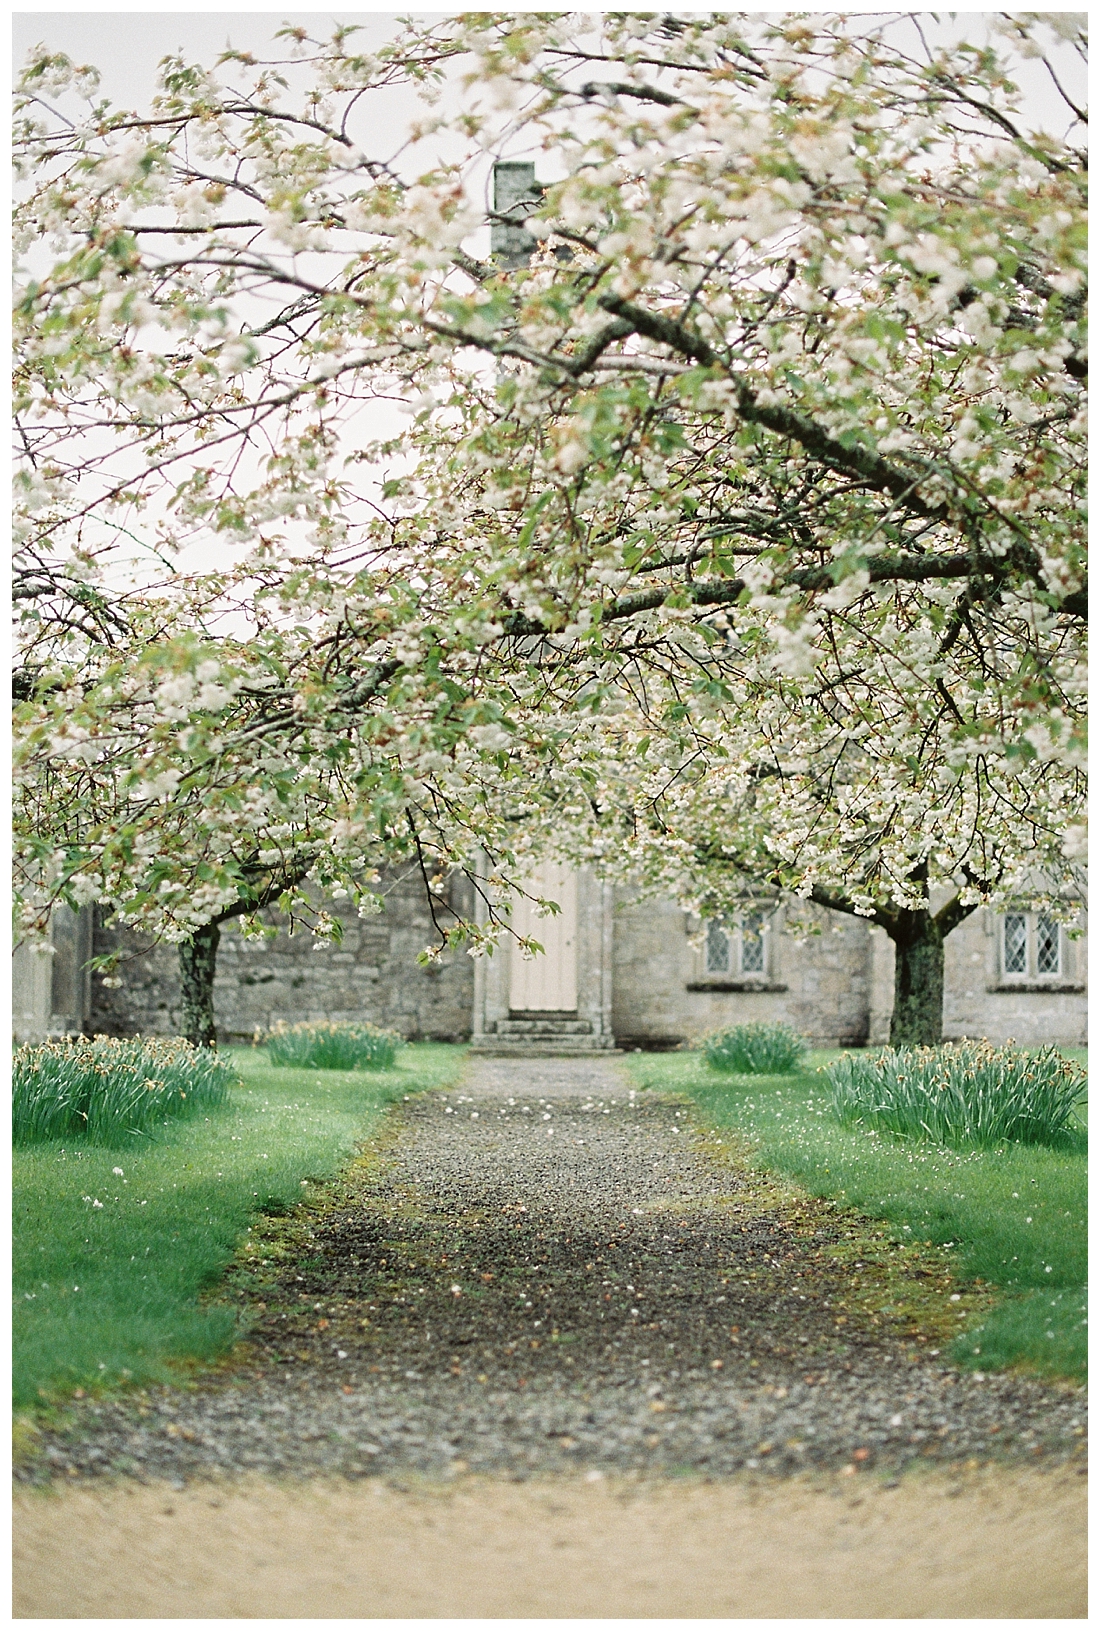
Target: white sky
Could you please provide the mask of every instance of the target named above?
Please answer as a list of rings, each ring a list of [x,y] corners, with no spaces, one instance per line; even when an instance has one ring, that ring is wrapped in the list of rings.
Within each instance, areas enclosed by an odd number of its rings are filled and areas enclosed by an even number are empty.
[[[18,70],[32,46],[40,42],[100,69],[103,92],[115,104],[140,106],[152,93],[157,62],[178,47],[209,65],[229,41],[238,49],[262,52],[285,22],[327,32],[334,22],[361,26],[363,44],[369,49],[382,42],[392,30],[400,13],[388,7],[345,9],[328,5],[299,8],[285,12],[263,8],[228,11],[202,4],[183,12],[153,6],[136,9],[98,7],[67,11],[13,11],[13,64]],[[920,18],[929,38],[959,37],[984,38],[983,18],[992,12],[988,5],[935,11],[920,9],[907,14]],[[1035,71],[1018,76],[1028,94],[1029,112],[1060,135],[1066,127],[1065,109],[1042,69],[1028,64]],[[812,12],[841,10],[849,15],[890,15],[889,8],[856,0],[854,4],[765,7],[758,14],[788,10]],[[1081,100],[1085,97],[1082,73],[1066,47],[1053,53],[1067,90]],[[658,7],[651,1],[636,6],[637,11],[696,12],[702,8],[673,4]],[[420,19],[433,20],[466,8],[457,7],[413,12]],[[558,8],[523,3],[505,8],[517,12]],[[405,92],[409,118],[417,104],[414,92]],[[1057,5],[1039,5],[1028,8],[1040,12],[1061,10]],[[595,12],[606,8],[582,6],[577,9]]]
[[[115,104],[140,104],[151,93],[158,61],[176,48],[211,62],[228,41],[243,51],[263,51],[283,23],[302,24],[314,32],[337,23],[353,23],[362,28],[362,44],[370,49],[386,39],[401,14],[388,8],[341,8],[324,5],[279,12],[266,9],[228,11],[207,7],[184,11],[147,7],[68,11],[12,11],[11,40],[16,70],[39,40],[99,69],[104,93]],[[955,7],[948,11],[913,10],[935,39],[950,34],[972,37],[992,8],[987,7]],[[890,9],[857,0],[844,6],[796,5],[789,7],[762,7],[758,15],[780,10],[843,11],[849,15],[888,15]],[[1046,82],[1034,88],[1061,130],[1061,105]],[[700,8],[674,4],[655,7],[651,1],[635,8],[639,11],[696,11]],[[434,20],[466,8],[458,7],[412,13],[422,20]],[[507,9],[521,11],[545,10],[545,5],[519,5]],[[1058,5],[1033,5],[1032,11],[1059,11]],[[1069,69],[1066,52],[1058,51],[1059,67]],[[1073,89],[1084,97],[1084,87],[1077,82]],[[603,7],[577,7],[598,12]]]
[[[13,64],[18,70],[28,51],[40,42],[64,51],[77,61],[91,63],[100,70],[104,94],[117,104],[140,103],[152,93],[158,60],[177,48],[208,63],[227,45],[262,53],[272,40],[275,30],[287,23],[327,33],[336,22],[362,26],[361,42],[371,49],[394,31],[398,14],[391,10],[373,12],[329,7],[282,12],[268,9],[235,11],[201,7],[182,12],[152,7],[139,10],[25,11],[13,13]],[[434,18],[446,13],[432,12],[417,14]]]

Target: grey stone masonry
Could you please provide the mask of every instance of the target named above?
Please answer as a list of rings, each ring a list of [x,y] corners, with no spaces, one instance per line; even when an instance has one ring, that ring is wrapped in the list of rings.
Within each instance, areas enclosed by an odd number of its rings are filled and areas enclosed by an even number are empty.
[[[1056,928],[1057,944],[1051,947],[1053,968],[1044,973],[1034,968],[1037,914],[1023,913],[1026,927],[1025,970],[1013,975],[1004,969],[1004,917],[979,910],[955,929],[945,943],[944,1038],[983,1037],[997,1044],[1085,1046],[1087,1042],[1087,961],[1086,914],[1082,911],[1073,923]]]
[[[872,970],[866,922],[818,908],[802,910],[802,918],[812,918],[820,932],[801,942],[784,932],[785,909],[781,902],[763,902],[761,967],[753,972],[709,972],[701,940],[703,926],[669,899],[639,899],[626,890],[617,893],[614,924],[613,1029],[620,1048],[689,1043],[711,1029],[748,1022],[787,1023],[816,1047],[859,1046],[868,1041]]]
[[[526,266],[539,243],[524,225],[527,217],[540,204],[543,188],[535,181],[535,166],[533,162],[501,161],[493,167],[494,213],[507,219],[494,221],[491,228],[491,250],[493,257],[503,268],[512,270]]]
[[[233,921],[223,925],[215,984],[215,1009],[219,1041],[248,1041],[280,1020],[365,1020],[400,1031],[406,1038],[463,1041],[470,1035],[474,978],[473,961],[462,952],[447,951],[436,964],[418,965],[418,954],[437,941],[419,869],[385,875],[379,887],[385,898],[385,911],[362,919],[345,902],[329,901],[326,906],[345,924],[342,944],[319,943],[305,930],[291,936],[282,925],[272,939],[244,938]],[[120,988],[109,989],[94,975],[88,1030],[113,1035],[173,1033],[176,1029],[179,985],[176,947],[167,945],[152,946],[130,931],[108,931],[100,926],[96,934],[97,952],[124,946]],[[469,910],[464,879],[449,884],[446,898],[457,912]],[[279,915],[265,912],[264,919],[276,926]],[[438,911],[441,922],[454,921],[445,910]]]
[[[345,924],[342,944],[317,943],[305,930],[292,936],[272,912],[270,940],[245,939],[232,921],[223,927],[214,992],[219,1040],[248,1041],[280,1020],[370,1020],[414,1039],[471,1040],[476,1052],[501,1055],[580,1054],[689,1045],[708,1030],[749,1021],[784,1021],[818,1047],[874,1045],[887,1041],[893,998],[893,947],[883,932],[864,921],[815,908],[819,934],[799,941],[786,929],[787,908],[783,901],[749,901],[724,929],[716,959],[705,927],[668,899],[643,899],[582,869],[576,877],[576,1008],[520,1012],[510,1006],[513,947],[507,935],[491,959],[450,951],[426,967],[417,956],[437,939],[418,868],[383,878],[384,912],[361,919],[345,901],[325,903]],[[1083,1047],[1086,1037],[1086,917],[1058,927],[1040,912],[1004,916],[979,909],[950,935],[946,944],[944,1037]],[[176,948],[103,927],[89,908],[76,915],[63,908],[56,913],[45,952],[20,947],[13,962],[13,1030],[19,1043],[72,1034],[176,1034],[180,986]],[[484,897],[457,876],[437,900],[437,916],[484,914]],[[86,968],[90,955],[121,949],[117,989]],[[745,916],[755,923],[746,943]]]

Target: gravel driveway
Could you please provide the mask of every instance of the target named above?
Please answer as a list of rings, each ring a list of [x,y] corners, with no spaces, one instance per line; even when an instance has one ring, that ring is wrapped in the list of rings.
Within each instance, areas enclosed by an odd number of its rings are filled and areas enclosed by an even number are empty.
[[[834,1250],[844,1234],[835,1208],[803,1198],[796,1208],[706,1142],[686,1105],[631,1091],[612,1060],[472,1060],[464,1087],[397,1105],[383,1134],[337,1187],[312,1193],[299,1215],[264,1222],[230,1278],[231,1292],[258,1317],[242,1358],[191,1387],[155,1389],[107,1403],[82,1402],[65,1430],[46,1433],[17,1476],[32,1482],[112,1473],[174,1481],[232,1473],[381,1475],[490,1473],[518,1478],[565,1472],[654,1474],[876,1469],[888,1479],[912,1463],[972,1465],[997,1457],[1050,1466],[1083,1454],[1084,1400],[1079,1390],[1015,1377],[958,1373],[917,1342],[901,1314],[840,1313],[855,1271]]]

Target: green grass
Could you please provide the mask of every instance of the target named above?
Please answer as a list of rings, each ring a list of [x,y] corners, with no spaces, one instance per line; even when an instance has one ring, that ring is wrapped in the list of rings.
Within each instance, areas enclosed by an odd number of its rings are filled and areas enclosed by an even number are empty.
[[[226,1050],[242,1078],[225,1107],[199,1119],[171,1123],[126,1151],[66,1141],[17,1150],[14,1159],[14,1392],[16,1405],[23,1408],[62,1398],[76,1390],[170,1379],[183,1361],[210,1361],[226,1351],[240,1334],[233,1311],[200,1302],[201,1293],[216,1285],[255,1212],[287,1210],[300,1196],[304,1178],[329,1178],[373,1128],[385,1105],[407,1094],[450,1082],[461,1065],[463,1050],[438,1044],[406,1048],[394,1069],[380,1073],[274,1069],[257,1049]]]
[[[952,1351],[960,1365],[991,1370],[1019,1363],[1047,1375],[1082,1379],[1085,1373],[1086,1167],[1084,1151],[1006,1144],[993,1149],[951,1149],[881,1131],[840,1126],[830,1112],[831,1089],[821,1066],[839,1054],[812,1053],[801,1075],[790,1077],[731,1076],[710,1070],[699,1054],[631,1054],[627,1067],[640,1086],[688,1094],[711,1125],[738,1130],[755,1144],[762,1165],[795,1178],[810,1193],[841,1200],[869,1216],[886,1221],[897,1238],[951,1246],[960,1279],[979,1279],[1006,1292],[1004,1301],[978,1325],[961,1333]]]

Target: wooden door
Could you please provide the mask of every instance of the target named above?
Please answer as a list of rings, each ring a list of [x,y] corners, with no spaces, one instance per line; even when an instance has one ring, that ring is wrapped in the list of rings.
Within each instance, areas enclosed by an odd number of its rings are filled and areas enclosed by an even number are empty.
[[[557,902],[561,909],[557,916],[539,917],[535,915],[532,901],[519,896],[513,899],[512,925],[517,935],[534,937],[545,950],[532,960],[525,959],[513,945],[511,950],[510,1007],[513,1012],[544,1011],[575,1012],[577,1007],[577,876],[574,870],[555,862],[545,862],[533,873],[525,886],[528,894]]]

